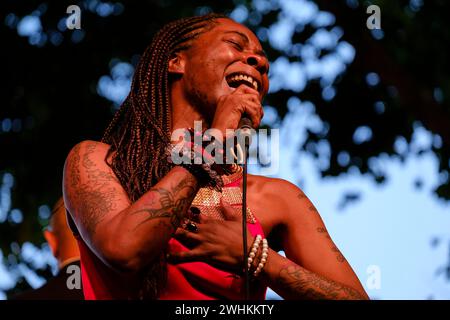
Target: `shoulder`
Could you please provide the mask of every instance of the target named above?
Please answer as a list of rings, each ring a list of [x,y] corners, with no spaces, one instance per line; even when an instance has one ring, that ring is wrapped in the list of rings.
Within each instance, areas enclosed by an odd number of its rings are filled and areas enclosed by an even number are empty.
[[[86,168],[94,166],[103,167],[108,167],[106,161],[106,157],[108,153],[110,146],[107,144],[101,142],[89,140],[85,140],[75,145],[70,151],[66,159],[64,169],[65,173],[68,170],[74,171],[74,170]]]
[[[67,157],[64,167],[63,176],[63,192],[64,202],[76,225],[80,228],[80,217],[98,215],[103,214],[103,211],[109,210],[111,211],[117,207],[117,203],[122,203],[125,207],[129,202],[128,197],[126,193],[106,159],[108,154],[109,146],[100,142],[87,140],[81,142],[74,146]],[[84,224],[84,228],[89,229],[91,225]],[[88,230],[89,234],[93,234],[93,230]]]
[[[303,191],[296,185],[284,179],[267,177],[254,175],[249,175],[249,189],[258,194],[259,199],[264,202],[267,206],[276,210],[277,214],[281,214],[284,221],[290,220],[301,212],[308,210],[312,207],[312,204]]]
[[[107,154],[110,147],[109,145],[98,141],[89,140],[85,140],[80,142],[73,147],[69,153],[67,159],[76,158],[82,156],[87,156],[91,157],[94,156],[95,158],[103,156],[104,159]]]
[[[106,161],[106,157],[110,146],[100,142],[88,140],[79,143],[74,146],[69,153],[64,164],[63,179],[63,188],[64,198],[67,206],[67,193],[79,193],[81,188],[87,185],[100,185],[106,182],[111,182],[116,181],[115,175]]]
[[[284,179],[268,177],[256,175],[249,175],[249,184],[254,188],[256,192],[260,192],[269,195],[283,195],[289,197],[293,196],[299,198],[303,197],[304,195],[303,191],[299,187],[292,183]]]

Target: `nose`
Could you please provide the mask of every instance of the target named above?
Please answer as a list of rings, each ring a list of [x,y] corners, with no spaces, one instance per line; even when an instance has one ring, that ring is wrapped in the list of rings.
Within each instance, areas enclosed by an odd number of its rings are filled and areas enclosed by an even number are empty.
[[[266,58],[260,55],[256,54],[248,54],[248,56],[246,58],[246,63],[250,65],[257,69],[261,74],[264,74],[268,72],[268,62]]]

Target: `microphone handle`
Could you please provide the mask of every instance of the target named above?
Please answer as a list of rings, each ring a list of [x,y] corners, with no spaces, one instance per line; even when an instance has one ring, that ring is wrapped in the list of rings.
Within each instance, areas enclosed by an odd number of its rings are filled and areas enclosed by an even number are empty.
[[[245,116],[242,116],[239,122],[238,129],[251,129],[253,128],[253,124],[251,119],[244,115]]]

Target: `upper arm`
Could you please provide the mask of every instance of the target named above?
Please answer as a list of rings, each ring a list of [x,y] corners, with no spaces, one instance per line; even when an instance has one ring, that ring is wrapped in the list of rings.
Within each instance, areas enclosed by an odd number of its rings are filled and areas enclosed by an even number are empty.
[[[104,226],[123,210],[130,206],[130,202],[128,197],[112,170],[105,161],[105,156],[109,147],[108,145],[102,143],[91,141],[85,141],[76,145],[69,154],[65,162],[63,178],[63,191],[65,204],[75,222],[80,233],[83,239],[93,251],[99,255],[104,243],[108,242],[109,234],[106,232],[112,228]]]
[[[285,211],[284,220],[284,228],[286,231],[283,235],[282,244],[287,257],[308,270],[363,292],[364,290],[356,275],[343,255],[334,243],[330,236],[318,211],[312,203],[300,189],[287,181],[283,181],[281,188],[283,190]]]

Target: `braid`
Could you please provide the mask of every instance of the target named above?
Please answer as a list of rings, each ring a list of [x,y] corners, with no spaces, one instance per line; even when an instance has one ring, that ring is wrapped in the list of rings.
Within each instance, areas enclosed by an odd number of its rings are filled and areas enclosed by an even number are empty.
[[[116,113],[105,131],[102,142],[111,144],[105,159],[112,169],[133,203],[137,200],[154,185],[168,173],[171,167],[166,161],[165,151],[170,141],[172,121],[171,116],[170,91],[168,67],[169,60],[175,53],[189,48],[191,41],[214,26],[217,18],[228,18],[224,15],[215,14],[179,19],[164,26],[154,37],[151,43],[144,52],[136,68],[129,95]],[[163,253],[160,258],[149,266],[139,298],[157,298],[166,281],[167,271]]]

